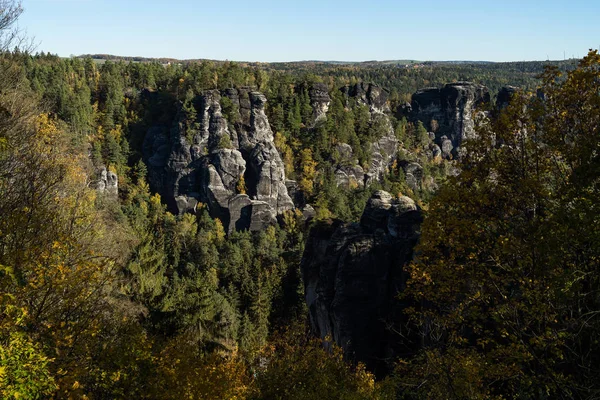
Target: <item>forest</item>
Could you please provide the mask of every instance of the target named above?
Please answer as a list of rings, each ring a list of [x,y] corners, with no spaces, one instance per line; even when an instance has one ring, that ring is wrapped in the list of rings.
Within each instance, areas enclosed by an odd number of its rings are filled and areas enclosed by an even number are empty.
[[[396,64],[390,63],[250,63],[140,59],[102,60],[88,56],[65,58],[29,49],[14,29],[23,9],[15,0],[0,0],[0,397],[8,399],[563,399],[594,399],[600,395],[600,55],[594,50],[582,59],[557,62]],[[374,364],[334,336],[316,331],[310,302],[307,266],[315,259],[314,246],[328,231],[356,236],[375,244],[369,254],[389,261],[401,258],[395,231],[388,227],[366,233],[366,216],[382,192],[419,214],[418,243],[400,270],[401,290],[390,295],[386,337],[394,351]],[[418,100],[466,89],[470,100],[456,100],[465,116],[456,135],[447,112],[433,118]],[[245,202],[236,212],[233,201]],[[350,255],[335,263],[353,262]],[[248,227],[240,228],[247,212]]]

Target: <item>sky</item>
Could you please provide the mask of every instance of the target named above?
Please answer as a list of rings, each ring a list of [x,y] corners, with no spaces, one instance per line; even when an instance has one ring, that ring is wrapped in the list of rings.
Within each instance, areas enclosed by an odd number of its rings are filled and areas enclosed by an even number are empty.
[[[37,50],[64,56],[101,53],[124,56],[167,57],[181,59],[207,59],[268,62],[314,60],[360,61],[375,60],[477,60],[494,61],[555,60],[585,55],[589,49],[600,47],[600,0],[495,0],[409,0],[340,1],[336,0],[196,0],[21,0],[25,9],[18,26],[36,41]]]

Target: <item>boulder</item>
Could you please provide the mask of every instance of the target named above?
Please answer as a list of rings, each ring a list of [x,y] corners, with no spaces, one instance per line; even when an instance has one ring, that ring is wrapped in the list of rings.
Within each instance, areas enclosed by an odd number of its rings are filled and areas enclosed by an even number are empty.
[[[454,147],[452,141],[445,136],[442,136],[440,140],[441,144],[441,149],[443,158],[449,160],[453,158],[453,153]]]
[[[95,184],[96,190],[100,193],[110,198],[114,199],[118,199],[118,177],[116,173],[108,170],[103,164],[97,171],[97,180]]]

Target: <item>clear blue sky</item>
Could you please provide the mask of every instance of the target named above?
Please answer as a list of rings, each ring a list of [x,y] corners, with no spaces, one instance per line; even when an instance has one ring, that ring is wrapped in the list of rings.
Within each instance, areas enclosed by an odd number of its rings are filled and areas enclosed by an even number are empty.
[[[484,60],[497,61],[562,59],[565,51],[567,56],[583,56],[589,48],[600,46],[600,0],[500,0],[496,1],[480,0],[395,0],[347,1],[333,0],[198,0],[176,0],[166,1],[144,0],[23,0],[25,11],[18,24],[39,43],[37,49],[65,56],[92,53],[104,53],[130,56],[222,59],[245,61],[337,60],[356,61],[402,59],[433,60]]]

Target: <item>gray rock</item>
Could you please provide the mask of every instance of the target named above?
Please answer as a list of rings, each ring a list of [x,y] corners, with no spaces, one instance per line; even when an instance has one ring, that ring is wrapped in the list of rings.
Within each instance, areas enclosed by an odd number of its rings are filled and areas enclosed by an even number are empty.
[[[490,102],[490,95],[488,89],[481,85],[469,82],[458,82],[445,85],[442,89],[430,88],[420,90],[413,95],[411,107],[411,119],[418,120],[428,123],[435,119],[438,123],[439,127],[436,133],[436,137],[447,136],[455,149],[461,146],[464,140],[474,137],[474,111],[483,104]]]
[[[430,147],[430,149],[432,153],[432,158],[435,159],[439,157],[442,157],[442,151],[440,147],[436,144],[431,144]]]
[[[110,198],[114,199],[118,198],[118,177],[116,173],[109,171],[106,167],[102,165],[97,171],[97,180],[95,184],[96,190],[100,193],[105,195]]]
[[[358,165],[358,162],[354,156],[352,147],[348,144],[344,143],[340,143],[334,148],[337,155],[336,159],[337,161],[335,173],[335,178],[337,186],[343,187],[349,189],[360,188],[364,187],[365,177],[365,173],[362,167]]]
[[[365,105],[369,106],[371,112],[382,114],[390,111],[388,101],[389,95],[388,91],[376,85],[362,82],[351,86],[347,86],[341,89],[346,96],[356,98],[359,103]]]
[[[170,129],[158,126],[150,128],[143,143],[143,158],[148,167],[149,182],[152,190],[160,193],[171,210],[178,213],[196,212],[197,202],[207,203],[212,216],[221,219],[225,226],[254,230],[259,229],[275,221],[276,216],[295,207],[288,193],[283,162],[273,142],[273,135],[264,110],[266,99],[265,95],[247,88],[204,91],[194,102],[197,112],[198,129],[190,132],[184,113],[180,110]],[[228,98],[232,105],[227,114],[231,121],[224,115],[221,103],[223,98]],[[238,185],[244,177],[248,196],[238,197]]]
[[[387,220],[390,214],[394,198],[391,194],[385,191],[379,190],[374,193],[367,203],[361,219],[361,225],[366,232],[372,233],[379,229],[385,229],[387,225]]]
[[[301,264],[302,273],[311,326],[316,335],[323,339],[329,337],[342,348],[347,358],[366,363],[368,368],[377,372],[391,368],[398,354],[397,337],[392,331],[404,322],[402,312],[403,305],[398,298],[405,285],[406,275],[404,268],[413,258],[413,249],[420,236],[421,211],[410,198],[395,199],[388,193],[380,191],[375,193],[368,203],[360,224],[345,224],[340,221],[318,224],[310,232]]]
[[[421,165],[415,162],[407,162],[405,161],[400,163],[405,175],[406,182],[410,188],[414,190],[418,190],[422,188],[422,184],[424,173],[423,169]]]
[[[500,109],[502,109],[509,105],[510,102],[513,96],[518,90],[519,89],[513,86],[505,86],[500,89],[497,95],[496,100],[496,107]]]
[[[454,147],[451,140],[449,139],[445,136],[444,135],[441,139],[441,149],[443,158],[447,159],[449,160],[453,158],[453,153]]]
[[[178,210],[184,210],[192,212],[196,212],[196,208],[198,204],[198,202],[197,198],[183,195],[175,197],[175,200]]]
[[[309,127],[314,127],[315,124],[320,121],[326,119],[326,115],[329,109],[329,106],[331,102],[331,99],[329,95],[327,85],[320,83],[314,83],[309,92],[310,99],[313,110],[312,123]]]
[[[382,181],[385,174],[387,173],[394,160],[396,159],[399,142],[396,137],[391,124],[387,116],[379,116],[379,118],[385,118],[385,122],[387,126],[386,134],[377,141],[371,145],[371,163],[366,174],[366,181],[368,185],[374,181]]]
[[[307,204],[302,210],[303,217],[307,220],[309,220],[315,217],[316,216],[316,212],[314,208],[309,204]]]
[[[346,166],[341,165],[336,168],[335,174],[335,178],[337,186],[342,187],[349,189],[361,188],[364,187],[365,181],[365,174],[363,168],[358,165]]]
[[[336,151],[340,162],[350,162],[354,161],[354,156],[352,147],[349,144],[345,143],[340,143],[335,146],[334,151]]]
[[[151,167],[159,167],[158,168],[166,166],[169,157],[170,149],[170,144],[164,128],[158,127],[151,127],[145,137],[143,145],[143,151],[144,155],[147,159],[148,166]]]
[[[230,199],[237,194],[237,186],[246,169],[246,164],[241,154],[238,150],[222,149],[211,154],[207,160],[208,164],[203,167],[206,175],[205,179],[204,194],[210,209],[213,213],[213,216],[220,218],[225,224],[229,217],[226,213],[229,205]]]
[[[248,230],[253,231],[258,231],[263,230],[268,226],[273,225],[277,223],[276,216],[272,207],[267,203],[254,200],[251,200],[249,196],[241,194],[233,197],[230,199],[228,207],[230,214],[230,218],[228,232]]]
[[[252,171],[252,180],[254,184],[254,188],[251,192],[257,200],[262,201],[271,205],[278,215],[287,210],[293,209],[294,205],[287,192],[284,167],[281,159],[272,141],[257,144],[249,158],[249,166]]]
[[[383,134],[378,140],[371,144],[369,150],[371,154],[370,158],[371,162],[366,171],[361,168],[352,153],[352,148],[347,144],[339,144],[336,150],[341,159],[335,167],[336,181],[339,186],[352,187],[362,187],[377,181],[381,181],[396,158],[399,144],[394,132],[392,124],[387,114],[390,110],[388,102],[389,95],[387,91],[373,84],[360,83],[353,86],[347,86],[341,89],[348,99],[352,97],[359,104],[368,106],[371,114],[371,121],[383,127]],[[364,177],[357,176],[362,172]]]

